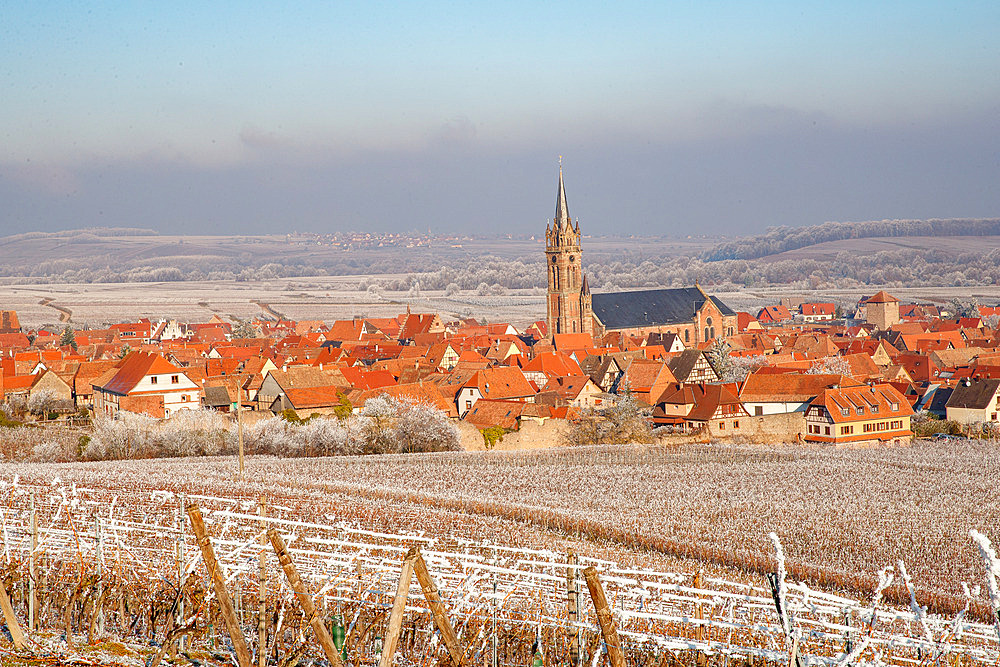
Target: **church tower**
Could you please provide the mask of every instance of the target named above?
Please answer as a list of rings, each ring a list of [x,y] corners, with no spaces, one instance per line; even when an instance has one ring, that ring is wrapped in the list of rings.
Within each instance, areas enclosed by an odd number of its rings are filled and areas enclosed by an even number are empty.
[[[579,221],[574,225],[569,214],[563,179],[561,159],[555,217],[551,224],[546,227],[546,259],[548,284],[547,299],[547,323],[549,336],[559,333],[593,333],[592,301],[588,282],[582,270]]]

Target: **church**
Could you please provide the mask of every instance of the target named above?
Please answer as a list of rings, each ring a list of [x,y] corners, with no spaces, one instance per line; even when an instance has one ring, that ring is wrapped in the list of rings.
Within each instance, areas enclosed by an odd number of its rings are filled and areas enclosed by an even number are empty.
[[[709,295],[700,287],[592,293],[582,266],[581,234],[578,219],[575,226],[569,213],[562,172],[560,164],[555,219],[546,227],[547,317],[548,334],[585,333],[601,336],[610,332],[620,332],[635,336],[644,336],[651,333],[674,333],[689,347],[718,338],[734,335],[737,331],[737,314],[718,298]]]

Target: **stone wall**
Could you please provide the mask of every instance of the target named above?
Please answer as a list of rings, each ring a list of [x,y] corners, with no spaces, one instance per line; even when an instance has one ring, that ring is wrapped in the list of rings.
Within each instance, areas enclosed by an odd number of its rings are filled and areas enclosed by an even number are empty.
[[[738,440],[746,442],[766,444],[771,443],[787,443],[802,442],[805,432],[805,421],[803,412],[788,413],[734,418],[730,417],[724,420],[713,420],[707,423],[707,434],[711,439]],[[719,428],[724,421],[726,428]]]
[[[541,423],[530,421],[523,421],[518,431],[505,434],[502,441],[495,446],[495,451],[507,451],[533,449],[542,449],[567,445],[566,437],[571,425],[565,420],[550,419]],[[456,423],[459,429],[461,447],[467,451],[484,451],[485,447],[480,431],[473,425],[460,420]]]

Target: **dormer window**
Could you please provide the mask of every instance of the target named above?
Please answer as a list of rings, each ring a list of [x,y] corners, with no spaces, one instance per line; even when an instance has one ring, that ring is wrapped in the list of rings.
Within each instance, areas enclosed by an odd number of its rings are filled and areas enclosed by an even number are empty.
[[[842,416],[844,417],[848,417],[849,415],[849,409],[847,408],[842,408],[841,411]]]
[[[879,406],[877,405],[872,405],[871,408],[872,413],[874,414],[879,412]]]
[[[891,405],[891,410],[894,411],[898,411],[899,409],[899,405],[897,402],[893,402]]]
[[[861,414],[862,416],[864,412],[864,408],[859,406],[859,407],[856,408],[856,414],[860,416]]]

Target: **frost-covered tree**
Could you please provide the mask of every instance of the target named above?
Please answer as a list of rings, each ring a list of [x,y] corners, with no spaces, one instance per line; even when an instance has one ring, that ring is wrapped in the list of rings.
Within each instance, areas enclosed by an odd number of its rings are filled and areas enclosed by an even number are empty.
[[[242,339],[255,338],[260,335],[260,329],[248,320],[238,319],[232,328],[232,339]]]
[[[458,428],[443,411],[433,406],[408,400],[397,401],[398,416],[395,426],[396,439],[398,444],[398,451],[405,453],[444,451],[456,451],[460,449]]]
[[[748,357],[730,357],[731,362],[731,366],[727,373],[722,375],[721,378],[724,382],[743,382],[747,377],[751,373],[762,367],[767,365],[767,361],[765,357],[761,355],[756,355]]]
[[[805,373],[814,375],[825,374],[850,375],[852,371],[849,362],[842,357],[825,357],[816,361]]]
[[[652,432],[650,424],[644,411],[626,384],[622,393],[615,400],[611,406],[604,409],[601,413],[611,427],[610,441],[615,443],[648,442],[652,441]]]
[[[398,408],[395,401],[387,395],[382,395],[367,401],[361,411],[361,415],[369,420],[367,436],[365,446],[365,453],[391,453],[396,450],[396,441],[395,428],[398,415]]]
[[[732,359],[730,356],[731,347],[727,341],[723,338],[716,338],[706,353],[706,359],[720,378],[733,375],[734,370]]]
[[[83,454],[83,458],[90,460],[110,460],[139,458],[147,449],[150,430],[154,421],[152,418],[126,412],[120,412],[115,420],[102,415],[95,419],[94,430],[89,443]]]
[[[28,411],[37,416],[43,416],[54,408],[57,403],[57,397],[50,389],[42,389],[30,395],[27,404]]]

